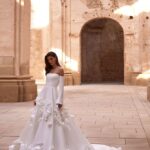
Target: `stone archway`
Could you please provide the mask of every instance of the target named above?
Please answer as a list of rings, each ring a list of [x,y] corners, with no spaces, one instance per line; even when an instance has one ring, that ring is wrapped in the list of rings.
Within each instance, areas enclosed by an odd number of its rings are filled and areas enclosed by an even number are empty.
[[[95,19],[90,21],[84,25],[81,31],[81,83],[92,83],[111,82],[124,82],[124,40],[123,29],[120,25],[119,23],[112,19],[108,18],[98,18],[100,19]]]

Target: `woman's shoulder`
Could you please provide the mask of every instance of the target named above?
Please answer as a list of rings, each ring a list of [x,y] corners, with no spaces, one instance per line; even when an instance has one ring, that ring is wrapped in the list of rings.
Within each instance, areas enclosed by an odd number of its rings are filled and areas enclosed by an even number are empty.
[[[59,66],[58,69],[58,71],[59,75],[64,76],[64,71],[63,67]]]

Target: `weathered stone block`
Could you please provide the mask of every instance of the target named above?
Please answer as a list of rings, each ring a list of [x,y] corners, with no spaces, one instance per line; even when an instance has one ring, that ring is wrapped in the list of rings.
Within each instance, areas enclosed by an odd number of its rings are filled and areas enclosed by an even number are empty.
[[[0,102],[15,102],[30,101],[35,99],[37,95],[37,85],[35,84],[35,80],[31,79],[26,79],[22,80],[18,79],[0,79]]]
[[[67,72],[66,74],[65,72],[65,85],[73,85],[74,84],[73,81],[72,73],[71,72]]]

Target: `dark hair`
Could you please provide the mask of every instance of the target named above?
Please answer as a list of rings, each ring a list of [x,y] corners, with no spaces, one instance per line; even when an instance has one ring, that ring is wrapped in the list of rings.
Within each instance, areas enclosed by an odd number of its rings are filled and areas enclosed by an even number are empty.
[[[57,58],[56,59],[56,63],[58,66],[62,66],[59,64],[58,58],[55,52],[49,51],[51,52],[48,52],[45,56],[45,74],[46,76],[48,72],[49,74],[50,70],[51,72],[52,66],[48,61],[47,57],[50,56]]]

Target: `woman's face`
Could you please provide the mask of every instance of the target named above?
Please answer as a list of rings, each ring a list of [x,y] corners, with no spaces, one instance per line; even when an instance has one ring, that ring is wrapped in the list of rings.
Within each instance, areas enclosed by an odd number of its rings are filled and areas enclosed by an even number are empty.
[[[48,56],[47,59],[51,66],[52,64],[52,66],[56,65],[56,58],[52,56]]]

